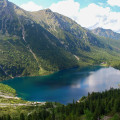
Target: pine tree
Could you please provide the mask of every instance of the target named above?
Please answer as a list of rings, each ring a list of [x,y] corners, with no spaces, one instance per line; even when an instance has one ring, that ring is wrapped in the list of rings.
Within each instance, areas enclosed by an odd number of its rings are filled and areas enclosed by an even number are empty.
[[[21,113],[20,116],[20,120],[25,120],[25,117],[23,113]]]
[[[55,116],[54,109],[52,109],[52,120],[55,120]]]
[[[11,118],[9,114],[7,116],[7,120],[11,120]]]

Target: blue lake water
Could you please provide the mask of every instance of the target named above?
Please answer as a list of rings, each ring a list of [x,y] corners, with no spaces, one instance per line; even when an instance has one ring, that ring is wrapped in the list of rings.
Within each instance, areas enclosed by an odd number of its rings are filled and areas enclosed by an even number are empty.
[[[46,76],[32,77],[22,77],[9,80],[5,81],[2,82],[16,89],[17,93],[18,96],[26,100],[33,101],[40,101],[38,102],[46,101],[59,102],[65,104],[70,103],[74,100],[79,100],[82,96],[86,96],[88,93],[89,92],[94,92],[107,90],[111,88],[111,87],[116,88],[118,88],[118,84],[120,84],[120,71],[115,69],[111,67],[102,67],[96,66],[98,67],[92,66],[94,67],[88,67],[81,70],[78,68],[70,69],[57,72],[51,75]]]

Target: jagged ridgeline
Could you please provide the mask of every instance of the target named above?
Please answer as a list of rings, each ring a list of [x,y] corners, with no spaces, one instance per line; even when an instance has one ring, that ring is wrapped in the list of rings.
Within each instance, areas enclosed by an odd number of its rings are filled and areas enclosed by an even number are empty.
[[[99,63],[103,61],[119,59],[118,54],[119,50],[115,47],[114,48],[102,39],[96,36],[90,32],[86,30],[72,20],[62,15],[55,13],[48,9],[36,12],[28,12],[22,9],[10,2],[6,0],[0,0],[0,80],[8,79],[13,77],[20,76],[32,76],[48,74],[55,71],[73,67]]]
[[[94,34],[104,37],[117,40],[120,40],[120,33],[113,32],[113,31],[109,29],[97,28],[92,30],[91,30]]]

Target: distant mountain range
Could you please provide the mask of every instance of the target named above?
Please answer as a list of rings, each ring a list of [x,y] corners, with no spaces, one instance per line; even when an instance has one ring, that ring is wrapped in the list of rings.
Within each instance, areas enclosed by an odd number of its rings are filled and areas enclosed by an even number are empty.
[[[120,34],[112,31],[112,30],[109,29],[97,28],[90,31],[93,31],[91,32],[99,36],[108,38],[118,40],[120,40]]]
[[[111,44],[114,40],[108,40],[108,39],[97,36],[90,31],[85,29],[79,25],[71,19],[62,15],[53,12],[49,9],[42,10],[37,12],[28,12],[20,8],[14,4],[6,0],[0,0],[0,79],[2,80],[12,78],[18,76],[35,76],[48,74],[60,70],[80,66],[99,64],[102,62],[107,61],[119,60],[119,55],[120,49],[119,51],[118,41]]]

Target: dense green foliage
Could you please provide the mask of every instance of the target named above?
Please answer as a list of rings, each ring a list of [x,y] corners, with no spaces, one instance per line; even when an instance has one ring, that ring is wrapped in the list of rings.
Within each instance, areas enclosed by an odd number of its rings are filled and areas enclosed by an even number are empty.
[[[113,61],[111,65],[115,68],[120,70],[120,61],[115,61],[114,63]]]
[[[96,120],[104,118],[104,116],[106,116],[110,119],[108,120],[120,120],[120,89],[110,89],[109,91],[101,92],[103,93],[98,92],[96,93],[94,92],[90,94],[89,92],[87,97],[83,97],[78,101],[80,102],[74,102],[74,99],[72,104],[64,105],[63,105],[56,103],[46,103],[45,105],[39,106],[39,104],[35,106],[25,106],[11,107],[0,108],[1,110],[0,116],[0,120],[8,120],[10,119],[13,120]],[[8,119],[8,116],[10,118]],[[9,110],[7,109],[9,108]]]
[[[84,114],[84,117],[88,120],[96,120],[101,117],[106,115],[111,116],[115,114],[116,113],[120,113],[120,89],[109,89],[111,90],[100,93],[99,92],[97,93],[92,93],[91,95],[89,92],[87,97],[83,97],[80,101],[79,103],[74,103],[74,101],[73,100],[73,104],[70,104],[66,106],[64,106],[60,108],[56,108],[57,114],[60,115],[60,120],[62,120],[62,116],[63,117],[66,119],[73,120],[71,119],[75,120],[79,120]],[[120,120],[120,115],[119,118]]]
[[[0,84],[0,92],[4,94],[12,94],[14,97],[16,94],[16,90],[15,90],[7,85],[5,85],[1,83]]]

